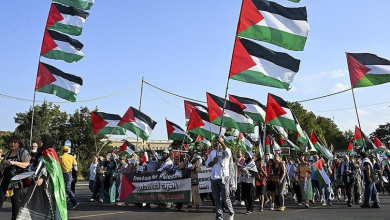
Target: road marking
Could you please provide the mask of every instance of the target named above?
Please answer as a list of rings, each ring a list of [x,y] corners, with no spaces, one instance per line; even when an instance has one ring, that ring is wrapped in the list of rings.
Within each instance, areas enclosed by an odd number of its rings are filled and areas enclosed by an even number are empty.
[[[113,213],[108,213],[100,214],[90,215],[82,216],[72,217],[68,219],[75,219],[84,218],[88,218],[102,216],[110,215],[119,214],[123,214],[127,212],[115,212]]]
[[[304,209],[303,209],[292,211],[292,213],[300,212],[310,210],[310,208],[306,208]],[[311,208],[312,209],[320,208],[318,207],[320,206]]]

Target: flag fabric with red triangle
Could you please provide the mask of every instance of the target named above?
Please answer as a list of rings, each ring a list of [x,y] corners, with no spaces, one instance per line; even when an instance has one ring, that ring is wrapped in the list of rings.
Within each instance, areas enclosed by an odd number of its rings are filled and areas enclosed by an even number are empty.
[[[140,137],[141,139],[146,140],[151,136],[153,130],[157,123],[153,120],[147,115],[135,108],[130,106],[126,113],[124,115],[121,119],[117,126],[119,126],[134,133],[136,135]]]
[[[196,138],[195,142],[199,142],[203,147],[211,147],[211,142],[205,138],[200,135],[198,135],[197,140]]]
[[[52,3],[49,13],[46,26],[47,29],[54,30],[64,33],[77,36],[81,35],[84,23],[86,19],[89,15],[89,13],[79,9],[73,7],[69,7],[61,4]]]
[[[372,150],[376,149],[376,147],[368,137],[361,131],[359,127],[355,126],[355,130],[354,139],[355,146],[357,146],[357,148],[363,148],[364,150],[368,150],[372,149]]]
[[[333,155],[325,146],[320,140],[314,131],[315,130],[312,130],[311,137],[310,139],[317,151],[319,151],[323,157],[327,159],[329,161],[333,159]]]
[[[206,113],[208,112],[207,107],[203,105],[198,103],[185,100],[184,101],[185,117],[186,119],[190,119],[191,114],[194,109],[196,109],[200,111],[206,112]]]
[[[209,140],[214,140],[215,137],[218,137],[218,135],[223,135],[226,131],[226,129],[217,125],[213,124],[209,122],[209,117],[208,113],[198,110],[196,110],[196,109],[192,111],[190,119],[187,126],[187,131],[194,134],[200,135],[204,137]]]
[[[126,130],[122,128],[117,126],[121,118],[119,115],[106,113],[102,112],[92,112],[91,115],[94,134],[107,134],[124,135],[126,134]]]
[[[53,30],[48,30],[46,29],[44,33],[43,41],[40,55],[44,57],[49,59],[62,60],[69,63],[76,62],[83,58],[85,54],[81,50],[84,46],[81,42],[66,35]]]
[[[238,144],[242,147],[247,151],[251,151],[253,146],[253,142],[250,138],[250,137],[242,133],[239,133],[238,138]]]
[[[130,195],[136,188],[133,184],[128,178],[126,175],[123,175],[121,184],[120,201],[122,201]]]
[[[166,121],[168,140],[172,140],[181,141],[185,143],[191,143],[192,141],[192,139],[181,127],[174,123],[170,121],[166,120]]]
[[[229,101],[219,97],[209,93],[206,93],[207,99],[209,118],[210,122],[216,124],[221,125],[228,128],[235,128],[242,132],[247,133],[254,133],[254,124],[252,119],[245,115],[245,114],[241,107],[237,104]],[[223,112],[224,103],[225,105],[225,109]],[[223,120],[221,119],[223,115]]]
[[[119,150],[118,155],[121,156],[123,155],[127,157],[128,158],[130,158],[135,151],[136,150],[134,145],[129,142],[130,141],[125,140],[123,144],[122,144],[120,149]]]
[[[325,163],[324,159],[321,159],[313,163],[313,172],[314,172],[316,177],[317,177],[318,182],[321,188],[325,187],[325,186],[330,184],[330,179],[327,174],[324,168],[324,163]]]
[[[382,152],[386,150],[386,148],[384,144],[375,136],[374,139],[374,144],[377,148],[378,150]]]
[[[285,7],[276,3],[265,0],[243,0],[237,31],[237,35],[239,36],[269,43],[291,50],[298,51],[303,51],[310,29],[307,19],[307,14],[306,7],[295,7],[293,8]]]
[[[256,125],[258,125],[261,123],[259,122],[264,123],[265,119],[265,114],[266,106],[256,100],[248,98],[246,98],[234,95],[229,95],[229,101],[235,103],[241,107],[245,114],[253,120]]]
[[[347,150],[349,152],[353,152],[353,145],[351,140],[350,139]]]
[[[390,82],[390,60],[385,59],[377,56],[378,55],[367,53],[346,53],[347,58],[348,66],[352,88],[357,88],[362,87],[373,86],[382,84]]]
[[[302,129],[297,119],[285,101],[281,98],[277,96],[270,93],[268,93],[265,123],[280,126],[284,128],[298,132],[298,139],[301,143],[305,144],[307,143],[307,139],[304,134]]]

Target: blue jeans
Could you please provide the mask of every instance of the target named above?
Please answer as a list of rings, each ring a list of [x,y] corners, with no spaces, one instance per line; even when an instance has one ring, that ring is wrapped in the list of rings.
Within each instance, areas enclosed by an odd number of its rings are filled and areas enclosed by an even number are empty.
[[[234,214],[234,212],[231,201],[229,195],[230,193],[228,180],[225,181],[225,184],[223,184],[221,179],[217,179],[219,180],[211,180],[211,188],[213,197],[215,202],[216,220],[223,220],[223,215],[221,199],[225,202],[230,216]]]
[[[64,180],[66,189],[66,192],[72,204],[75,204],[77,201],[74,194],[71,189],[72,175],[72,173],[63,173]]]
[[[370,197],[374,204],[375,203],[379,203],[377,191],[376,187],[374,182],[370,182],[365,180],[364,182],[365,184],[365,190],[364,195],[365,193],[364,204],[362,205],[369,205],[370,199]]]
[[[93,180],[89,180],[89,188],[92,193],[94,192],[95,185],[95,181]]]
[[[322,198],[329,203],[333,202],[331,200],[331,195],[330,184],[326,184],[324,188],[325,192],[323,197]]]

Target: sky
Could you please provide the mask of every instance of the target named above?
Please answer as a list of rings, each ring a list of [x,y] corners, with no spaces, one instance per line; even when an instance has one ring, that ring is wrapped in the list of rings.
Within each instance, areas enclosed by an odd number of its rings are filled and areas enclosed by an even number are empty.
[[[96,0],[85,23],[82,35],[75,38],[84,44],[85,57],[78,62],[69,64],[65,62],[41,58],[41,60],[64,71],[82,77],[84,84],[78,96],[79,101],[99,98],[122,91],[115,95],[92,101],[71,103],[49,94],[36,93],[37,104],[44,100],[60,104],[61,110],[71,114],[83,105],[92,109],[97,106],[103,112],[123,115],[130,105],[138,108],[141,88],[141,78],[154,85],[183,96],[205,101],[207,92],[224,97],[236,29],[242,0],[199,0],[195,1],[169,0]],[[310,31],[304,51],[294,52],[265,43],[260,44],[273,50],[288,53],[301,61],[300,68],[289,91],[230,80],[228,93],[255,99],[265,104],[268,92],[277,95],[288,101],[300,101],[329,94],[350,88],[350,83],[345,52],[366,52],[390,59],[389,41],[390,1],[386,0],[367,1],[345,0],[303,0],[298,4],[283,0],[274,1],[287,7],[307,7]],[[16,127],[14,118],[18,112],[26,112],[32,104],[40,49],[51,0],[29,1],[15,0],[3,2],[0,11],[2,19],[0,26],[1,57],[0,62],[1,85],[0,90],[0,131],[13,131]],[[167,140],[165,118],[185,128],[183,100],[144,85],[141,111],[158,122],[150,139]],[[389,122],[390,110],[390,83],[377,86],[355,89],[356,102],[363,132],[367,134],[372,133],[379,126]],[[332,118],[341,131],[354,130],[357,120],[351,90],[340,94],[317,100],[301,103],[304,108],[320,116]],[[4,95],[27,99],[27,101],[4,97]],[[125,137],[135,137],[129,131]]]

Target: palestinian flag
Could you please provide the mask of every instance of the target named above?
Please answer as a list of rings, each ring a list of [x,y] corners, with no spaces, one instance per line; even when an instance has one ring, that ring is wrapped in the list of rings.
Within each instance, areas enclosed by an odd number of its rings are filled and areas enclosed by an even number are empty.
[[[271,151],[271,145],[270,140],[268,136],[266,136],[265,139],[265,148],[264,153],[267,154],[273,154],[273,151]]]
[[[265,123],[280,126],[287,129],[295,131],[297,131],[297,121],[294,115],[289,107],[288,107],[286,102],[281,98],[277,96],[270,93],[268,95],[266,114],[266,116]]]
[[[372,150],[376,149],[376,147],[368,137],[356,126],[355,127],[354,142],[358,149],[359,148],[363,147],[363,149],[368,150]]]
[[[89,13],[73,7],[67,7],[67,6],[55,3],[52,3],[51,6],[46,26],[47,29],[59,31],[68,34],[77,36],[81,35],[84,22],[89,15]]]
[[[285,147],[289,147],[292,150],[298,150],[298,151],[301,149],[287,138],[284,136],[280,136],[280,140],[279,138],[281,146]]]
[[[63,5],[72,6],[76,8],[78,8],[84,10],[90,10],[93,5],[95,1],[96,0],[53,0],[53,2],[57,2],[63,4]]]
[[[192,142],[192,138],[179,126],[167,120],[166,121],[168,140],[172,140],[181,141],[185,143],[190,143]]]
[[[276,3],[265,0],[243,0],[243,3],[239,20],[239,23],[237,31],[237,35],[243,37],[266,42],[288,49],[296,51],[301,51],[303,50],[310,30],[307,17],[306,7],[290,8],[284,7]]]
[[[256,125],[258,125],[261,123],[259,122],[264,123],[265,119],[265,114],[266,106],[265,106],[261,103],[253,99],[247,98],[242,97],[233,95],[229,95],[229,101],[235,103],[240,106],[245,114],[253,120]]]
[[[235,128],[242,132],[246,132],[253,133],[254,131],[254,124],[252,119],[245,115],[241,107],[237,104],[233,102],[226,100],[224,113],[223,110],[225,99],[219,97],[209,93],[206,93],[208,106],[209,119],[212,123],[220,125],[222,124],[225,127],[231,128]],[[221,119],[223,114],[223,120]]]
[[[351,83],[351,87],[354,88],[373,86],[390,82],[390,60],[385,59],[369,53],[346,53],[347,59],[350,76]]]
[[[192,111],[195,109],[202,111],[206,113],[208,112],[207,107],[201,104],[185,100],[184,99],[185,116],[186,119],[190,119]]]
[[[115,149],[112,153],[112,154],[114,158],[114,160],[119,160],[119,155],[117,149]]]
[[[130,180],[127,176],[128,175],[123,175],[121,179],[121,189],[119,197],[120,201],[124,201],[124,199],[130,196],[136,188],[136,187]]]
[[[276,125],[271,125],[272,129],[278,134],[286,139],[287,139],[288,135],[288,134],[284,128]]]
[[[306,135],[304,135],[303,129],[301,127],[299,123],[296,124],[297,128],[297,140],[304,145],[306,145],[308,141],[308,138],[307,140]]]
[[[330,180],[324,169],[324,163],[325,163],[324,159],[321,159],[313,163],[313,171],[315,172],[315,176],[316,176],[318,181],[321,188],[325,187],[328,184],[330,184]]]
[[[246,150],[249,151],[251,150],[253,146],[252,141],[248,136],[242,133],[239,133],[238,140],[238,145],[242,147]]]
[[[347,148],[347,152],[353,152],[353,145],[351,140],[350,140]]]
[[[42,62],[39,62],[38,71],[36,81],[35,90],[38,92],[52,94],[63,99],[74,102],[77,100],[77,95],[83,84],[83,80],[79,77],[68,73],[63,72],[60,70],[52,66]]]
[[[235,136],[224,136],[224,140],[226,144],[227,143],[229,145],[233,145],[237,144],[237,137]]]
[[[136,150],[135,151],[135,146],[128,141],[126,139],[119,150],[118,154],[121,156],[124,155],[128,158],[130,158],[132,155]]]
[[[384,144],[375,136],[374,139],[374,144],[377,148],[378,150],[382,152],[386,150],[386,148]]]
[[[187,131],[192,133],[195,134],[200,135],[204,137],[209,140],[214,140],[214,138],[224,134],[226,131],[226,129],[217,125],[213,124],[209,122],[209,115],[206,113],[202,111],[197,110],[193,110],[190,119],[187,126]]]
[[[62,60],[69,63],[76,62],[80,60],[84,57],[84,53],[80,51],[84,45],[76,39],[73,39],[66,35],[52,30],[45,30],[41,51],[40,55],[49,59]]]
[[[94,135],[99,134],[109,134],[120,135],[124,135],[126,134],[126,130],[120,127],[116,127],[121,119],[120,115],[106,113],[102,112],[92,112],[91,115],[94,133]]]
[[[320,140],[316,134],[315,134],[314,130],[312,130],[311,137],[311,141],[316,149],[329,161],[333,159],[333,155],[325,146]]]
[[[51,210],[62,219],[68,219],[67,212],[67,206],[65,188],[66,188],[59,159],[57,155],[55,150],[52,148],[48,148],[42,152],[43,156],[43,160],[46,168],[51,178],[54,188],[53,186],[53,191],[54,195],[51,196],[55,199],[56,207],[55,205],[55,210]]]
[[[121,119],[118,125],[119,126],[123,128],[132,132],[139,137],[144,140],[148,140],[157,122],[153,121],[150,117],[136,109],[132,107],[130,107]]]
[[[271,141],[271,145],[273,150],[275,154],[277,154],[281,152],[281,148],[280,146],[274,138],[273,136],[269,135],[269,137]]]
[[[232,63],[229,74],[229,78],[240,81],[253,84],[261,85],[283,89],[289,90],[296,74],[299,70],[300,60],[296,59],[285,53],[273,51],[262,46],[250,40],[240,38],[236,38],[235,43],[232,60]]]
[[[211,142],[200,135],[199,134],[196,140],[196,142],[200,143],[202,146],[207,148],[211,147]]]
[[[306,145],[303,145],[306,147],[305,152],[317,152],[316,148],[315,148],[313,143],[312,143],[311,139],[310,139],[305,131],[303,131],[304,133],[304,135],[308,141]]]

